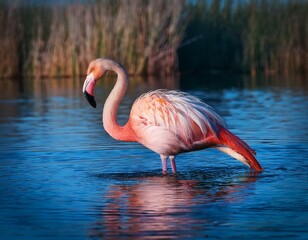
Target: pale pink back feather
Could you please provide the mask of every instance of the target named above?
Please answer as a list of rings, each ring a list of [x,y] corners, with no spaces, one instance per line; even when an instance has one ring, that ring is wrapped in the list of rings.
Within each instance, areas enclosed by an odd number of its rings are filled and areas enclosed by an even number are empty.
[[[130,123],[139,141],[147,147],[160,154],[167,155],[174,155],[180,152],[192,150],[195,142],[199,142],[207,136],[208,131],[216,135],[218,129],[218,125],[225,127],[225,124],[220,116],[209,106],[197,98],[185,93],[177,91],[155,90],[142,95],[136,100],[132,108],[130,116]]]

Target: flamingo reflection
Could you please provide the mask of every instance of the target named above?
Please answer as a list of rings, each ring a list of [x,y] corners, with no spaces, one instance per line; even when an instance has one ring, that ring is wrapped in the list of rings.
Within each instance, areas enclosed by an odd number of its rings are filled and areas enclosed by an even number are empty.
[[[213,187],[196,180],[181,180],[174,176],[155,176],[139,179],[137,184],[130,184],[114,185],[107,193],[104,200],[108,203],[101,210],[101,219],[95,223],[94,227],[90,230],[90,235],[104,239],[108,238],[135,237],[148,239],[149,237],[170,238],[178,236],[185,237],[191,237],[193,232],[206,228],[207,225],[214,221],[223,221],[224,213],[218,217],[222,219],[212,219],[218,216],[200,216],[198,203],[206,207],[216,201],[221,201],[228,204],[244,200],[236,196],[244,194],[235,194],[257,179],[253,176],[248,176],[241,179],[240,184],[222,183],[220,187]]]

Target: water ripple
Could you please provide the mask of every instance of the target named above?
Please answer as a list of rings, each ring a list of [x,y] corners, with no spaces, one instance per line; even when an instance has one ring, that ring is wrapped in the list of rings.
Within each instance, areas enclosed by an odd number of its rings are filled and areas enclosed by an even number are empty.
[[[80,91],[80,84],[68,90],[59,82],[68,80],[54,80],[53,88],[44,87],[46,94],[39,88],[24,87],[25,92],[12,91],[0,96],[0,226],[1,236],[5,239],[106,239],[129,238],[133,239],[182,238],[186,239],[221,238],[275,238],[304,239],[308,236],[307,228],[308,190],[307,186],[308,172],[308,129],[307,124],[308,92],[306,86],[298,87],[271,85],[249,86],[246,82],[237,87],[230,82],[225,86],[183,84],[187,91],[200,97],[215,107],[223,116],[231,130],[250,144],[257,152],[257,157],[265,171],[260,174],[251,174],[248,168],[230,157],[212,149],[179,155],[177,159],[178,173],[165,175],[161,174],[161,163],[158,155],[136,143],[122,143],[114,140],[103,130],[100,111],[108,90],[98,83],[98,109],[89,108]],[[139,93],[135,88],[130,89],[119,111],[119,122],[125,122],[129,113],[130,105]],[[42,84],[51,84],[46,80]]]

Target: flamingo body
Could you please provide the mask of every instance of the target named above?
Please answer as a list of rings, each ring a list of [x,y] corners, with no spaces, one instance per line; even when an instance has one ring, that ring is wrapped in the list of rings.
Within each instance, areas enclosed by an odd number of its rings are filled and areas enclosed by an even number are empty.
[[[227,130],[226,125],[222,119],[214,110],[214,109],[197,98],[184,92],[163,90],[157,90],[146,93],[140,96],[133,104],[128,122],[124,126],[120,126],[117,121],[117,111],[119,104],[125,93],[128,82],[128,76],[125,68],[121,65],[109,59],[96,59],[90,63],[88,70],[88,75],[83,87],[83,90],[90,104],[96,108],[96,103],[94,99],[94,94],[95,82],[104,75],[106,71],[113,71],[117,73],[118,77],[115,86],[106,101],[103,112],[103,122],[105,130],[113,137],[117,140],[138,142],[157,153],[161,156],[163,173],[167,173],[167,158],[170,158],[172,171],[176,173],[175,156],[180,153],[215,147],[228,154],[247,165],[256,171],[262,171],[262,168],[255,157],[255,151],[250,148],[245,142]]]
[[[218,126],[225,126],[224,122],[218,114],[209,106],[202,102],[197,98],[182,92],[161,90],[156,90],[144,94],[136,100],[132,107],[130,118],[130,123],[136,135],[138,141],[148,148],[161,155],[169,156],[176,155],[182,152],[186,152],[196,150],[202,145],[206,146],[208,144],[206,140],[210,135],[217,134]]]

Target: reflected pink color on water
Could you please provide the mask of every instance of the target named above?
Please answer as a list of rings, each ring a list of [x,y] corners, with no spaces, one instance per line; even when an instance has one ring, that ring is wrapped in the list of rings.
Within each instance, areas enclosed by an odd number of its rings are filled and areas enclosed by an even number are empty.
[[[148,236],[164,238],[175,236],[188,238],[195,235],[191,229],[187,229],[187,224],[194,226],[194,231],[202,230],[202,226],[211,225],[212,219],[208,219],[209,216],[205,215],[200,218],[196,218],[192,213],[197,210],[199,204],[209,204],[214,202],[227,203],[240,203],[246,199],[233,197],[250,183],[256,181],[256,176],[248,176],[241,180],[241,184],[222,186],[214,191],[208,191],[202,187],[203,182],[195,180],[179,180],[183,177],[179,175],[177,176],[159,176],[136,178],[132,178],[129,180],[135,180],[137,184],[118,184],[111,186],[108,192],[102,197],[105,202],[107,197],[108,204],[102,209],[101,218],[95,225],[91,232],[91,236],[106,237],[136,236],[139,238],[147,238]],[[194,173],[201,175],[203,173]]]

